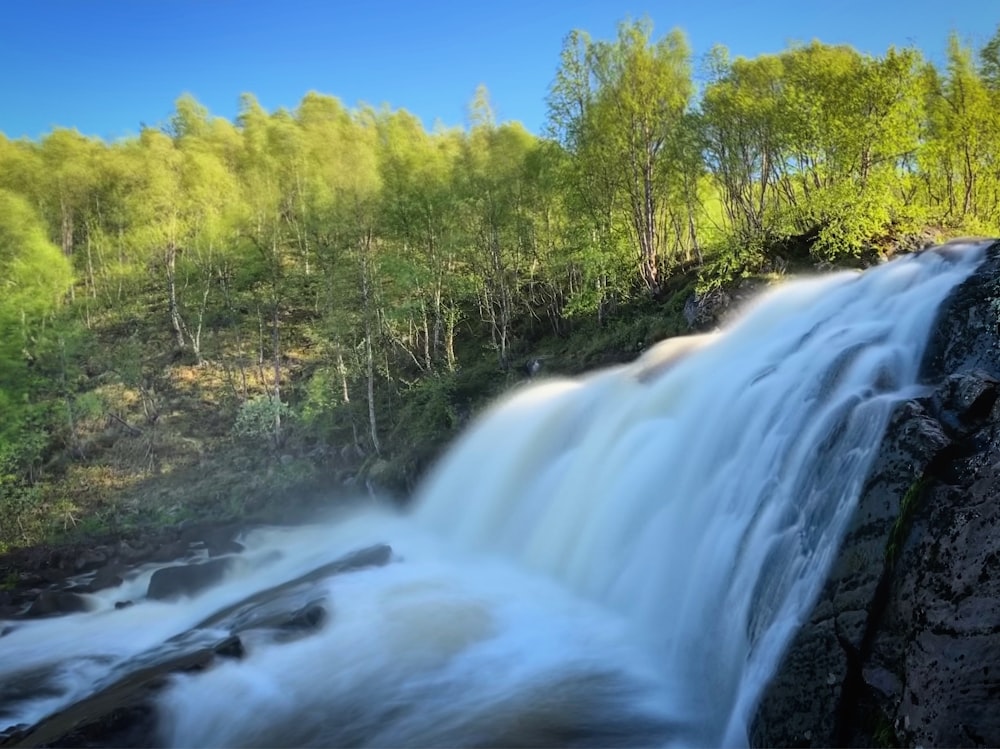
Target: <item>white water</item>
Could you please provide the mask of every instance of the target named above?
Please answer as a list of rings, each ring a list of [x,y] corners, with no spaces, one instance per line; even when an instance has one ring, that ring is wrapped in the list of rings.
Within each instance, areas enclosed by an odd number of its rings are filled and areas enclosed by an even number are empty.
[[[424,484],[407,518],[376,507],[322,525],[253,531],[235,571],[210,592],[174,603],[143,602],[114,611],[115,600],[140,599],[153,569],[142,571],[120,588],[95,595],[93,612],[25,624],[0,639],[0,692],[32,671],[57,662],[59,690],[0,700],[0,725],[35,721],[88,693],[97,680],[231,604],[370,543],[390,542],[401,562],[321,580],[308,595],[326,598],[331,615],[318,634],[279,644],[268,631],[243,633],[247,657],[175,679],[161,698],[161,739],[177,746],[626,744],[745,745],[747,721],[784,650],[818,592],[852,511],[894,404],[919,392],[916,377],[928,331],[941,300],[975,267],[985,243],[893,262],[863,274],[846,273],[787,284],[759,301],[725,333],[660,344],[633,364],[574,381],[553,381],[521,390],[478,421]],[[202,630],[206,643],[226,633]]]

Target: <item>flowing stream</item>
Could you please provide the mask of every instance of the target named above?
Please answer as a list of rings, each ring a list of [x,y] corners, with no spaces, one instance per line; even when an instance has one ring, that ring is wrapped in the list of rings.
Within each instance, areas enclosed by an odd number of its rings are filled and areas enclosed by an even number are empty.
[[[859,496],[894,405],[921,392],[917,376],[927,336],[941,302],[975,267],[988,243],[972,242],[897,260],[862,274],[847,272],[788,283],[758,299],[725,331],[659,343],[632,364],[573,380],[550,380],[518,390],[477,420],[426,480],[405,515],[374,503],[309,526],[248,531],[222,580],[203,592],[167,602],[144,599],[155,565],[134,570],[121,586],[89,595],[90,612],[9,624],[0,640],[0,726],[35,723],[177,650],[215,643],[238,630],[243,657],[219,659],[205,670],[173,675],[156,696],[156,742],[176,746],[745,745],[751,712],[822,585]],[[392,546],[392,562],[337,574],[309,574],[354,550],[381,543]],[[303,635],[268,625],[267,609],[301,610],[319,606],[326,616]]]

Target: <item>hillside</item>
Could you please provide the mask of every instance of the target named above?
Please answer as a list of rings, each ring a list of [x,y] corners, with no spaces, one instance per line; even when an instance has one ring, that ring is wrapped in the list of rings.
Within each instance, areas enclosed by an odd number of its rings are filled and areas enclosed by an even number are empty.
[[[0,549],[198,519],[287,512],[287,504],[335,491],[405,493],[447,440],[493,396],[525,379],[527,368],[558,375],[630,358],[657,339],[695,328],[715,323],[711,308],[748,280],[871,262],[961,234],[996,234],[1000,225],[1000,82],[997,37],[978,51],[953,40],[940,70],[911,48],[874,56],[817,42],[746,60],[714,48],[709,82],[696,87],[692,52],[680,30],[654,39],[649,22],[622,23],[615,39],[601,41],[577,31],[567,36],[549,98],[548,135],[537,137],[515,122],[497,122],[485,87],[471,101],[468,129],[428,131],[406,110],[348,108],[335,98],[310,91],[294,110],[267,111],[248,93],[234,122],[211,116],[192,96],[181,96],[169,121],[112,144],[59,127],[37,141],[0,139],[0,450]]]

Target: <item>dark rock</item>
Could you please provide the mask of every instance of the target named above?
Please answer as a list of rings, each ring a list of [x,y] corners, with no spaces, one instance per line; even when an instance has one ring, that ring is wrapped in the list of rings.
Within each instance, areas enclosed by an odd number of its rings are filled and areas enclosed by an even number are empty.
[[[125,572],[125,568],[116,563],[112,563],[99,568],[95,574],[89,585],[90,592],[95,592],[109,588],[120,586],[123,582],[123,576]]]
[[[85,549],[77,556],[73,566],[76,572],[82,572],[95,569],[108,561],[108,553],[106,549],[101,547],[91,549]]]
[[[915,514],[907,543],[902,550],[881,623],[873,638],[868,663],[895,677],[885,684],[876,684],[875,703],[893,724],[897,735],[907,745],[939,746],[1000,745],[1000,593],[1000,536],[997,532],[996,496],[1000,496],[1000,476],[993,469],[966,488],[935,486]],[[962,470],[971,470],[966,457]]]
[[[128,704],[113,709],[93,719],[85,718],[71,730],[59,737],[57,741],[44,745],[77,749],[118,748],[126,749],[130,748],[143,749],[155,747],[156,712],[152,704]]]
[[[309,574],[310,577],[317,575],[328,576],[334,574],[340,574],[375,566],[383,566],[391,561],[393,552],[391,546],[384,544],[377,544],[349,553]]]
[[[88,600],[81,594],[62,591],[42,591],[34,601],[24,616],[29,617],[42,617],[87,611],[91,608]]]
[[[336,574],[342,574],[374,566],[383,566],[392,560],[392,548],[384,544],[378,544],[348,554],[299,577],[260,592],[221,610],[199,623],[195,628],[224,627],[235,633],[254,628],[280,628],[289,626],[288,601],[310,596],[310,584]],[[299,611],[321,606],[321,602],[311,599]],[[318,619],[311,627],[318,627],[324,619]],[[295,619],[297,614],[292,614],[290,618]]]
[[[999,382],[989,374],[981,370],[975,370],[970,372],[960,372],[949,376],[938,390],[936,407],[940,420],[954,430],[960,430],[964,427],[974,426],[989,418],[997,399]]]
[[[689,328],[693,330],[706,330],[717,326],[724,313],[731,306],[732,299],[726,292],[720,289],[715,289],[701,294],[693,293],[684,304],[683,313]]]
[[[761,279],[747,279],[728,289],[714,289],[701,293],[695,293],[684,303],[683,314],[690,330],[695,331],[709,331],[722,325],[751,300],[767,287],[767,282]]]
[[[947,304],[947,311],[934,327],[925,356],[923,370],[928,380],[935,382],[954,374],[979,370],[996,379],[1000,379],[1000,288],[1000,245],[993,245],[980,269],[955,291]]]
[[[294,612],[288,620],[283,626],[288,628],[307,629],[316,629],[326,620],[327,616],[326,610],[323,606],[316,604],[311,604],[298,611]]]
[[[151,552],[151,548],[144,544],[133,544],[125,540],[118,543],[117,556],[124,564],[133,564],[145,561],[148,556]]]
[[[241,543],[231,539],[227,541],[221,541],[216,544],[211,545],[207,547],[208,552],[210,557],[229,555],[241,553],[246,549]]]
[[[165,600],[182,596],[190,596],[202,591],[220,581],[232,565],[232,559],[219,557],[205,562],[165,567],[155,571],[151,577],[147,591],[147,598],[155,600]]]
[[[241,639],[237,636],[231,636],[221,642],[213,648],[213,652],[217,655],[223,657],[240,659],[244,657],[245,651]]]
[[[178,653],[147,667],[130,672],[97,692],[55,713],[29,728],[19,730],[8,738],[0,738],[0,746],[119,747],[148,747],[154,745],[156,715],[153,700],[157,691],[162,688],[169,674],[202,670],[210,666],[216,656],[214,647],[202,647],[195,650]],[[233,647],[226,639],[216,647]]]
[[[159,545],[149,553],[144,561],[158,563],[173,562],[188,557],[190,554],[189,545],[182,540],[177,539]]]
[[[244,550],[244,546],[235,540],[238,535],[247,530],[246,525],[228,523],[220,525],[193,525],[183,528],[178,539],[178,545],[183,548],[182,556],[193,548],[205,549],[211,557],[239,553]]]
[[[26,735],[30,728],[27,724],[22,723],[8,727],[0,732],[0,746],[13,746],[20,742],[21,738]]]
[[[115,602],[114,606],[115,610],[119,610],[133,606],[134,602],[130,600],[120,601]]]

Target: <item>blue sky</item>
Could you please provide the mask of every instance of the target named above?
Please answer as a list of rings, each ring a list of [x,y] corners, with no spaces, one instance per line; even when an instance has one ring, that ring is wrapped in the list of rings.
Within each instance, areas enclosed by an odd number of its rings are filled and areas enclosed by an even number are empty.
[[[0,21],[0,131],[11,137],[38,137],[58,124],[109,139],[136,133],[141,122],[153,125],[166,121],[179,94],[190,92],[214,114],[233,118],[241,92],[252,91],[266,108],[293,107],[309,89],[335,95],[351,106],[359,102],[404,108],[420,116],[429,127],[438,119],[448,125],[464,125],[466,106],[478,84],[487,84],[500,120],[519,120],[536,133],[544,126],[546,93],[557,66],[562,40],[572,28],[582,28],[599,38],[612,38],[620,18],[649,16],[659,34],[677,26],[685,30],[697,56],[719,41],[741,56],[778,51],[790,41],[848,43],[865,52],[880,53],[890,45],[915,44],[933,59],[941,60],[950,29],[978,46],[990,38],[1000,22],[1000,0],[647,0],[640,2],[609,0],[445,0],[10,0]]]

